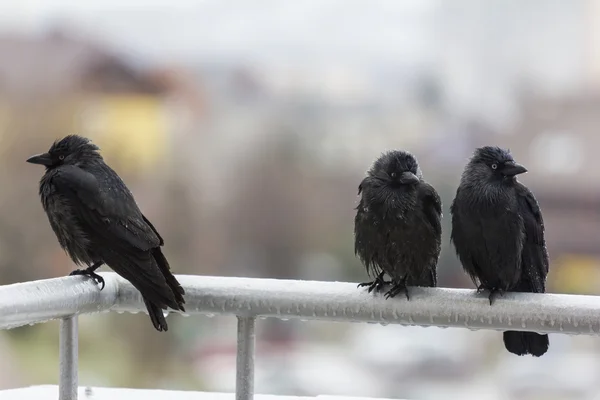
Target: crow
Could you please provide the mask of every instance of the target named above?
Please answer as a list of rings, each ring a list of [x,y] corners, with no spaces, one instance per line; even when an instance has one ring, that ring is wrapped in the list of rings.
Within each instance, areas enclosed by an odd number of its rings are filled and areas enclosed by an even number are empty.
[[[544,293],[546,279],[549,269],[549,259],[544,236],[544,224],[540,207],[532,192],[516,179],[517,175],[527,172],[526,168],[516,163],[509,151],[497,147],[487,146],[476,149],[465,169],[451,207],[452,223],[451,240],[464,269],[477,287],[478,292],[489,290],[489,301],[491,306],[496,297],[506,291]],[[531,332],[507,331],[502,334],[506,349],[513,354],[522,355],[530,354],[537,357],[545,354],[549,346],[548,336]]]
[[[355,219],[355,252],[374,281],[358,284],[359,287],[367,286],[369,291],[381,291],[384,285],[392,283],[391,289],[385,293],[385,298],[393,297],[404,290],[407,300],[411,299],[406,286],[436,287],[437,281],[437,263],[441,248],[441,229],[442,206],[440,198],[434,188],[423,180],[421,171],[415,156],[405,151],[388,151],[376,160],[358,187],[359,202]],[[391,277],[391,281],[384,281],[385,273]]]
[[[161,250],[164,243],[163,239],[155,228],[139,209],[132,194],[115,171],[106,164],[99,152],[99,148],[88,139],[77,135],[69,135],[52,143],[48,152],[30,157],[27,162],[45,166],[45,173],[41,179],[39,189],[42,205],[60,245],[77,265],[88,268],[74,270],[70,275],[87,275],[95,279],[104,289],[104,279],[94,272],[105,263],[140,291],[154,327],[157,331],[168,331],[168,326],[162,311],[168,308],[184,311],[184,290],[170,270],[169,264]]]

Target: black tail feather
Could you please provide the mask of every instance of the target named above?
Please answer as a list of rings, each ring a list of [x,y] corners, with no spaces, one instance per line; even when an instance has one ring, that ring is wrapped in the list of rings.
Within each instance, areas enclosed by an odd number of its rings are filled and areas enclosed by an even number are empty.
[[[163,254],[160,248],[156,248],[152,250],[152,254],[159,268],[175,298],[178,307],[174,308],[185,312],[184,306],[185,302],[183,296],[185,293],[185,291],[181,285],[177,280],[173,274],[171,273],[169,264],[166,258]]]
[[[529,354],[536,357],[539,357],[546,353],[549,347],[549,340],[547,334],[540,334],[532,332],[512,331],[505,331],[503,334],[503,340],[506,348],[509,352],[520,356]]]
[[[159,307],[149,301],[145,298],[143,298],[145,304],[149,314],[152,323],[155,329],[159,331],[159,332],[164,331],[168,331],[168,326],[165,318],[163,314],[163,310]]]
[[[184,306],[185,301],[183,297],[184,290],[170,271],[169,265],[159,247],[146,254],[135,253],[135,257],[120,257],[113,260],[108,260],[107,264],[120,275],[131,283],[141,293],[154,327],[159,331],[167,331],[168,327],[162,310],[169,309],[185,311]]]
[[[143,297],[152,303],[164,309],[168,307],[179,309],[174,295],[166,283],[166,279],[162,275],[151,257],[144,262],[131,261],[123,258],[109,265],[116,272],[131,283],[135,288],[139,290]]]

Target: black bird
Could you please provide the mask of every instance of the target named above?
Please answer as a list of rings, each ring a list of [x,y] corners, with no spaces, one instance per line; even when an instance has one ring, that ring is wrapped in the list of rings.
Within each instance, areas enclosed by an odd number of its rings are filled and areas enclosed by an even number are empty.
[[[361,197],[355,219],[355,252],[366,268],[368,275],[375,279],[371,282],[362,283],[358,286],[368,286],[369,291],[380,291],[385,284],[391,283],[392,287],[385,295],[387,299],[405,290],[406,298],[410,299],[407,286],[435,287],[437,283],[437,263],[441,248],[441,201],[435,189],[423,180],[416,158],[410,153],[403,151],[389,151],[377,159],[358,188],[358,193]],[[386,273],[392,278],[390,282],[383,281]]]
[[[184,311],[184,290],[170,270],[169,264],[161,251],[164,241],[152,224],[140,211],[132,194],[114,170],[107,165],[99,153],[99,148],[86,138],[75,135],[70,135],[53,143],[48,152],[30,157],[26,162],[43,165],[47,168],[40,182],[39,192],[44,210],[61,246],[76,264],[88,267],[73,271],[70,275],[89,275],[104,287],[104,279],[94,272],[105,263],[118,274],[132,283],[141,293],[153,324],[158,331],[168,331],[168,326],[161,310],[168,308]]]
[[[498,295],[507,291],[545,293],[545,283],[549,268],[549,259],[544,236],[544,224],[540,208],[532,192],[516,179],[517,175],[527,172],[526,168],[516,163],[509,151],[496,147],[488,146],[476,149],[464,171],[451,208],[452,220],[451,239],[464,269],[478,287],[478,292],[488,289],[490,306]],[[506,331],[503,335],[505,347],[509,352],[519,355],[529,354],[539,357],[547,351],[549,344],[548,336],[530,332]]]

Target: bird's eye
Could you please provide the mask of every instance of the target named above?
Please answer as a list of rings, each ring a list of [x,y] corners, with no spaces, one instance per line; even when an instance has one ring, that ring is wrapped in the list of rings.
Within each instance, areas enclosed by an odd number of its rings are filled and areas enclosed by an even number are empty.
[[[395,178],[397,176],[396,172],[392,172],[391,175],[392,178]]]
[[[64,160],[65,156],[63,155],[59,155],[58,159],[59,157],[59,160],[63,161],[61,160]]]
[[[495,163],[491,165],[491,168],[494,170],[496,170],[498,166],[497,167],[497,163],[496,165]]]

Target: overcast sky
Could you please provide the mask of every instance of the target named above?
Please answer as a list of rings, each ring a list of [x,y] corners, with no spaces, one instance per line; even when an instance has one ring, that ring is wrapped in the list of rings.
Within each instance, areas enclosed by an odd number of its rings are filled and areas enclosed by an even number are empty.
[[[329,60],[333,57],[353,60],[395,63],[419,62],[431,56],[433,39],[432,23],[436,0],[369,1],[365,0],[305,0],[301,1],[257,0],[176,0],[104,0],[100,2],[86,2],[74,0],[0,0],[0,28],[4,31],[39,31],[59,21],[63,21],[92,35],[144,56],[192,59],[211,57],[220,58],[271,58],[285,60],[300,60],[310,57],[312,61]]]

